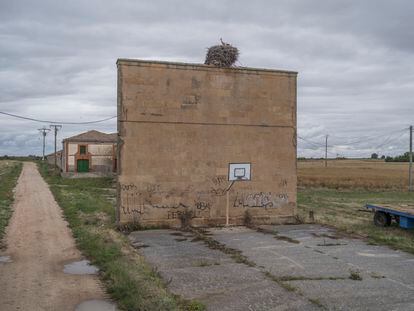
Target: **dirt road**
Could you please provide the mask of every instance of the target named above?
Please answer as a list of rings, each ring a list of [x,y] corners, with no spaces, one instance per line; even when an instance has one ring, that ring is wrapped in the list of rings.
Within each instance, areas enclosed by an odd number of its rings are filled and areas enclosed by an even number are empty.
[[[9,255],[12,261],[8,263],[0,263],[0,310],[74,310],[77,304],[87,299],[101,299],[105,297],[104,289],[96,275],[71,275],[63,273],[64,264],[81,259],[81,255],[76,246],[67,223],[62,217],[62,213],[47,185],[39,173],[34,163],[25,163],[16,188],[16,197],[14,205],[14,212],[6,234],[7,250],[0,252],[0,256]]]

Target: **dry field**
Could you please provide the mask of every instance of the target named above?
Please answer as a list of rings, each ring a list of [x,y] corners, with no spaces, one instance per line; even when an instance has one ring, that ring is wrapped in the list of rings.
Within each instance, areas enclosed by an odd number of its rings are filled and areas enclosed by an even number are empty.
[[[340,189],[363,189],[398,190],[406,190],[408,186],[408,163],[401,163],[385,162],[381,160],[361,160],[329,160],[326,168],[323,160],[307,160],[298,162],[298,186],[303,187],[322,187]]]
[[[372,220],[373,214],[366,211],[364,207],[366,203],[379,204],[412,204],[414,200],[414,192],[408,192],[408,163],[387,163],[380,160],[334,160],[328,161],[328,167],[325,169],[323,160],[298,161],[298,215],[304,221],[311,221],[309,214],[310,210],[314,213],[316,222],[325,225],[333,226],[343,231],[367,238],[371,243],[388,245],[394,248],[414,253],[414,238],[412,230],[405,230],[400,228],[394,223],[391,227],[385,228],[375,227]]]

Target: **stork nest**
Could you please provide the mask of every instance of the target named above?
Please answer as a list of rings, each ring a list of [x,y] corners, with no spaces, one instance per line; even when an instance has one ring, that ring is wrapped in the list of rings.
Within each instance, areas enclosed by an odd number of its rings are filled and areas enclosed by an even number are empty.
[[[223,42],[220,38],[221,42],[221,45],[216,45],[208,48],[205,61],[205,65],[211,65],[219,67],[231,67],[235,64],[238,59],[239,53],[238,49],[230,44]]]

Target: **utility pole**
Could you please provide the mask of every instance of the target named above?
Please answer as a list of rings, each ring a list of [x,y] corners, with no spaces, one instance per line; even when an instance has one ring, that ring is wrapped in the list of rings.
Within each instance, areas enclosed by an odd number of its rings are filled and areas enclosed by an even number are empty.
[[[62,125],[50,125],[50,128],[54,128],[54,163],[55,171],[57,168],[57,133],[62,127]]]
[[[330,135],[326,135],[325,148],[325,167],[327,167],[327,163],[328,149],[328,136]]]
[[[409,129],[410,131],[409,154],[409,186],[408,190],[411,191],[413,191],[413,187],[412,172],[413,153],[412,151],[413,143],[413,126],[411,125]]]
[[[48,129],[44,127],[40,129],[37,129],[42,133],[43,139],[43,146],[42,159],[44,162],[45,158],[45,138],[47,134],[48,131],[50,131],[50,129]]]

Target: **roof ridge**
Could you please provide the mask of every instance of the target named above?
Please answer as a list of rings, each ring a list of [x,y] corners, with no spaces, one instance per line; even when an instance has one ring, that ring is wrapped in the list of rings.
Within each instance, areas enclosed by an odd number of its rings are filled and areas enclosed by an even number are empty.
[[[63,139],[63,141],[71,141],[98,142],[116,142],[116,140],[114,136],[114,133],[106,133],[98,131],[93,129],[67,138]]]

